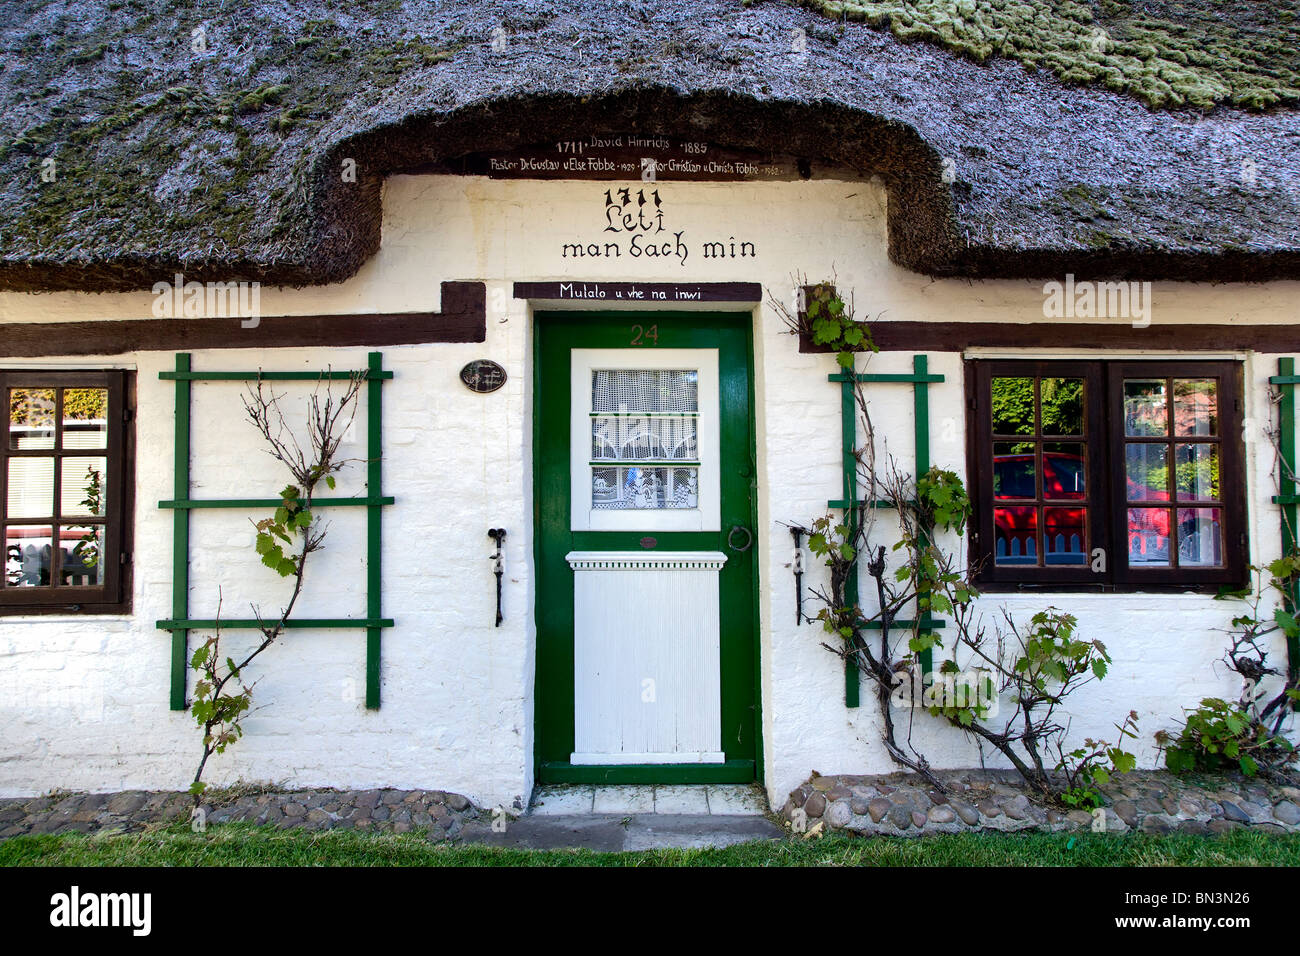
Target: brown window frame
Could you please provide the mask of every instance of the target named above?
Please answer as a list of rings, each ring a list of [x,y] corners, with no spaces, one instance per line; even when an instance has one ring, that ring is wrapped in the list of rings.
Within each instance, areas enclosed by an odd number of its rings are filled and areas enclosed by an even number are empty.
[[[5,540],[8,527],[29,524],[48,524],[56,528],[63,527],[62,515],[38,518],[10,518],[8,492],[9,463],[12,458],[33,457],[85,457],[86,449],[63,449],[63,416],[56,413],[54,449],[10,449],[9,395],[12,388],[104,388],[107,392],[107,407],[104,492],[107,504],[103,523],[105,528],[102,561],[104,584],[91,586],[59,584],[62,548],[52,547],[50,585],[12,587],[0,573],[0,615],[62,614],[105,615],[131,612],[131,585],[132,525],[134,478],[133,373],[114,369],[61,370],[0,369],[0,396],[4,402],[0,431],[0,547]]]
[[[973,359],[966,362],[969,487],[974,514],[969,539],[969,555],[975,582],[990,592],[1027,589],[1209,592],[1244,584],[1248,577],[1248,544],[1246,522],[1247,481],[1243,437],[1243,375],[1240,361],[1177,359],[1128,360],[1124,359],[1053,360]],[[1197,436],[1198,442],[1218,443],[1220,450],[1220,496],[1223,563],[1221,567],[1176,567],[1177,553],[1170,554],[1175,566],[1156,568],[1130,566],[1127,543],[1127,492],[1122,392],[1124,378],[1217,378],[1220,382],[1218,438]],[[991,384],[994,377],[1081,378],[1085,381],[1085,421],[1088,533],[1084,566],[1035,567],[994,564],[996,537],[993,490],[994,442],[992,427]],[[1036,434],[1019,438],[1037,443],[1040,458],[1042,442],[1076,440]],[[1091,556],[1095,548],[1104,549],[1105,570],[1093,571]],[[1176,518],[1178,502],[1172,498],[1169,504]],[[1171,462],[1171,495],[1175,483]],[[1040,460],[1036,474],[1044,474]]]

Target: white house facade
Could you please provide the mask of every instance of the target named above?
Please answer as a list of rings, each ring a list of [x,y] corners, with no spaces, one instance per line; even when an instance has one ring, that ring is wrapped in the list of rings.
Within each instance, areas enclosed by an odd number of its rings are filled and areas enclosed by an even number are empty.
[[[777,806],[808,776],[891,773],[876,685],[848,665],[816,615],[836,588],[809,535],[818,518],[861,521],[894,575],[900,515],[859,472],[860,454],[901,480],[905,516],[918,476],[947,471],[970,492],[971,521],[934,539],[979,590],[974,607],[988,634],[1020,632],[1048,607],[1077,618],[1079,638],[1104,642],[1112,664],[1058,710],[1067,741],[1115,740],[1115,725],[1136,713],[1138,765],[1161,766],[1156,739],[1205,698],[1241,699],[1241,675],[1222,663],[1252,570],[1297,551],[1296,390],[1300,352],[1300,87],[1291,58],[1294,23],[1241,9],[1228,26],[1183,6],[975,4],[957,20],[940,4],[661,2],[429,0],[416,5],[27,3],[0,12],[0,37],[16,63],[0,73],[0,540],[0,795],[189,787],[201,752],[192,655],[218,628],[232,657],[288,602],[293,582],[262,566],[254,523],[271,516],[291,478],[247,416],[243,400],[258,383],[278,396],[286,429],[306,429],[308,398],[364,372],[335,487],[316,490],[312,512],[328,533],[309,563],[286,632],[247,668],[253,701],[239,740],[205,765],[207,783],[453,790],[484,806],[526,807],[539,783],[759,783]],[[998,751],[905,701],[885,714],[934,769],[1001,766]],[[851,357],[830,351],[808,308],[832,292],[872,338]],[[904,602],[884,627],[897,648],[924,631],[954,643],[954,616]],[[1300,657],[1284,626],[1269,631],[1262,691],[1273,700]],[[862,563],[842,592],[875,642],[881,625],[876,585]],[[1300,606],[1291,575],[1258,606],[1263,621]]]
[[[255,709],[237,746],[213,760],[208,779],[342,787],[440,787],[485,804],[525,805],[539,780],[757,780],[777,803],[811,772],[889,773],[871,696],[848,708],[844,666],[806,614],[827,576],[804,545],[799,587],[791,526],[807,526],[843,495],[843,414],[835,358],[791,334],[777,303],[797,313],[800,282],[831,282],[883,345],[858,359],[857,372],[929,376],[923,457],[979,488],[981,380],[1066,378],[1133,397],[1144,381],[1202,403],[1171,418],[1176,432],[1126,455],[1214,456],[1217,482],[1182,503],[1131,484],[1127,536],[1113,535],[1096,491],[1057,498],[1046,486],[1083,460],[1124,446],[1091,431],[1072,445],[1043,424],[1016,449],[992,449],[997,481],[1008,484],[1017,455],[1038,442],[1039,489],[973,496],[977,516],[999,541],[980,613],[1024,619],[1051,605],[1078,616],[1081,635],[1106,642],[1112,673],[1070,700],[1070,739],[1105,737],[1130,709],[1139,713],[1141,765],[1159,762],[1152,735],[1205,696],[1235,697],[1235,677],[1216,666],[1236,607],[1213,590],[1283,553],[1276,447],[1278,372],[1300,347],[1293,325],[1298,283],[1137,282],[1124,315],[1082,305],[1087,280],[1051,286],[1040,279],[931,278],[892,263],[887,253],[887,191],[881,180],[832,169],[716,182],[635,175],[625,181],[431,173],[389,176],[382,189],[382,245],[350,280],[300,289],[261,286],[256,321],[209,313],[159,318],[164,292],[0,294],[0,319],[8,330],[86,323],[222,324],[223,342],[93,354],[0,349],[9,394],[58,389],[67,410],[77,389],[102,390],[121,421],[78,445],[75,413],[41,445],[41,412],[12,402],[7,480],[5,608],[0,623],[0,793],[183,788],[192,776],[199,732],[176,696],[176,633],[191,651],[208,621],[277,612],[286,583],[259,565],[249,507],[178,507],[178,461],[187,462],[190,503],[273,498],[287,480],[242,411],[246,380],[204,380],[208,372],[297,373],[382,367],[392,377],[363,393],[334,498],[391,496],[391,505],[329,508],[326,547],[312,561],[296,617],[354,624],[291,630],[256,663]],[[420,343],[257,345],[258,337],[294,316],[374,317],[447,312],[446,283],[468,283],[482,305],[481,337]],[[98,584],[75,577],[81,466],[120,445],[118,496],[90,513],[120,513],[117,608],[97,608],[77,591],[24,607],[25,592]],[[918,460],[916,382],[866,385],[879,450],[911,474]],[[998,766],[994,753],[921,712],[912,736],[936,767]],[[461,370],[484,358],[504,369],[504,385],[490,392],[468,387]],[[1098,547],[1118,574],[1053,585],[1052,569],[1092,573]],[[374,421],[381,422],[382,488],[367,488]],[[188,455],[177,459],[179,381],[188,392]],[[272,382],[297,410],[314,382]],[[500,623],[490,529],[502,529]],[[53,527],[72,527],[53,570]],[[970,539],[947,536],[942,546],[972,556]],[[382,530],[376,553],[367,529],[373,509]],[[886,544],[890,517],[875,517]]]

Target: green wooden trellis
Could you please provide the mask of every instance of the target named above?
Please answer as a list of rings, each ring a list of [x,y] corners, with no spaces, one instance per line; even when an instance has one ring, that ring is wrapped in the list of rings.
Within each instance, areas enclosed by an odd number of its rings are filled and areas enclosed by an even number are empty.
[[[943,375],[928,372],[928,355],[913,355],[913,372],[869,374],[841,371],[827,376],[829,381],[841,384],[843,493],[841,499],[828,501],[828,507],[844,511],[852,538],[857,532],[860,508],[893,508],[892,502],[884,500],[859,501],[857,489],[856,425],[857,409],[853,383],[909,383],[913,385],[915,447],[915,476],[924,475],[931,467],[929,437],[929,406],[928,385],[945,381]],[[849,709],[860,705],[860,677],[857,663],[846,658],[845,675],[845,704]],[[946,623],[924,611],[917,620],[896,619],[892,623],[892,629],[910,629],[917,624],[924,630],[942,629]],[[854,573],[845,582],[845,601],[854,606],[859,600],[858,576]],[[932,653],[928,648],[919,655],[923,673],[932,670]],[[871,621],[868,628],[879,629],[882,622]]]
[[[177,353],[175,371],[160,372],[159,379],[175,381],[175,452],[174,499],[159,501],[159,508],[173,511],[172,618],[156,622],[159,629],[171,631],[170,706],[172,710],[186,710],[186,675],[188,667],[188,632],[216,627],[215,619],[190,619],[188,610],[190,533],[189,516],[194,509],[272,509],[282,503],[280,498],[194,499],[190,498],[191,399],[193,381],[296,381],[347,380],[357,371],[295,372],[192,371],[190,353]],[[383,370],[381,352],[370,352],[365,372],[367,392],[367,457],[366,496],[362,498],[314,498],[313,507],[365,507],[367,512],[367,609],[365,618],[291,619],[285,627],[299,629],[366,629],[366,707],[373,709],[380,707],[379,672],[382,628],[394,627],[394,620],[382,617],[382,506],[394,504],[394,498],[382,495],[382,383],[393,378],[392,371]],[[258,629],[256,619],[221,619],[222,629]]]
[[[1282,517],[1281,524],[1282,554],[1293,554],[1297,549],[1297,506],[1300,502],[1294,478],[1296,465],[1296,407],[1295,386],[1300,383],[1300,377],[1295,374],[1295,358],[1282,356],[1278,363],[1278,374],[1269,378],[1269,383],[1281,387],[1279,434],[1279,457],[1278,494],[1271,500],[1281,506]],[[1300,642],[1293,638],[1288,638],[1288,658],[1290,674],[1293,679],[1300,670]],[[1300,603],[1297,585],[1293,582],[1284,594],[1284,609],[1294,614]]]

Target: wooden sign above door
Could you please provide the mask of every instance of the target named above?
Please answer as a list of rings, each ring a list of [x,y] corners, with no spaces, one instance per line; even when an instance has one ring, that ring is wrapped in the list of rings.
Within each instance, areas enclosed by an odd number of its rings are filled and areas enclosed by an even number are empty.
[[[662,302],[760,302],[762,297],[762,286],[757,283],[735,282],[713,283],[703,282],[691,283],[575,281],[561,282],[514,282],[513,293],[514,298],[554,300],[582,300],[612,302],[620,301],[649,303]]]

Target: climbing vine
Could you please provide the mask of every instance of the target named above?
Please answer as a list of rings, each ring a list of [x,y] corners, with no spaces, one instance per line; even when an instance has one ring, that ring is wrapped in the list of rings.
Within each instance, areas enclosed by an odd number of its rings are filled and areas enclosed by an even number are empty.
[[[824,514],[807,526],[809,549],[830,572],[827,584],[812,590],[816,608],[806,619],[822,625],[825,649],[850,662],[873,688],[881,719],[881,740],[894,763],[943,788],[912,734],[916,714],[924,712],[1001,754],[1041,799],[1066,807],[1095,807],[1102,801],[1097,786],[1135,766],[1136,760],[1123,746],[1137,735],[1137,714],[1132,711],[1117,724],[1114,741],[1085,739],[1082,746],[1067,749],[1068,721],[1063,718],[1067,698],[1083,686],[1106,677],[1111,660],[1102,642],[1079,635],[1076,618],[1055,608],[1046,608],[1021,626],[1004,611],[1000,620],[989,624],[977,609],[973,569],[939,544],[940,538],[964,535],[972,513],[971,499],[959,474],[935,467],[914,478],[901,473],[890,456],[877,457],[870,414],[861,383],[854,383],[856,410],[866,426],[864,444],[854,452],[862,499],[842,517]],[[796,276],[801,308],[792,311],[773,300],[791,332],[810,336],[813,343],[834,350],[841,369],[856,369],[858,354],[877,351],[867,326],[835,291],[833,280],[811,286]],[[850,600],[848,583],[864,570],[874,585],[874,606]],[[888,503],[898,526],[884,528],[872,501]],[[923,674],[922,659],[939,655],[944,659]],[[943,616],[951,626],[943,632],[925,623]],[[891,548],[877,542],[888,535],[897,537]]]
[[[341,398],[331,395],[328,378],[308,399],[306,449],[288,426],[280,407],[282,397],[266,387],[261,377],[244,398],[245,414],[262,436],[272,456],[285,466],[295,481],[280,492],[281,503],[270,516],[255,521],[255,548],[263,564],[290,582],[290,594],[279,614],[267,620],[256,605],[252,608],[261,638],[239,661],[223,652],[219,609],[216,630],[192,655],[189,666],[197,673],[190,713],[202,732],[200,759],[190,789],[196,809],[207,786],[201,779],[211,756],[223,753],[243,736],[242,720],[251,709],[254,684],[245,681],[247,667],[282,636],[303,589],[304,576],[311,555],[321,550],[327,532],[312,512],[312,502],[320,483],[333,490],[338,472],[349,463],[338,455],[345,433],[355,417],[357,401],[366,372],[356,372],[348,378]]]
[[[1300,684],[1296,675],[1274,667],[1269,662],[1268,644],[1275,634],[1294,640],[1300,636],[1300,624],[1280,599],[1292,591],[1300,575],[1300,554],[1282,556],[1265,567],[1251,566],[1252,586],[1220,592],[1220,600],[1241,600],[1246,610],[1232,619],[1229,647],[1221,661],[1243,681],[1238,699],[1203,698],[1196,708],[1185,711],[1183,726],[1174,731],[1160,730],[1155,737],[1165,756],[1166,766],[1176,772],[1236,769],[1246,775],[1293,782],[1291,772],[1300,754],[1283,730],[1293,707],[1300,702]],[[1265,691],[1265,682],[1274,681],[1273,691]]]

